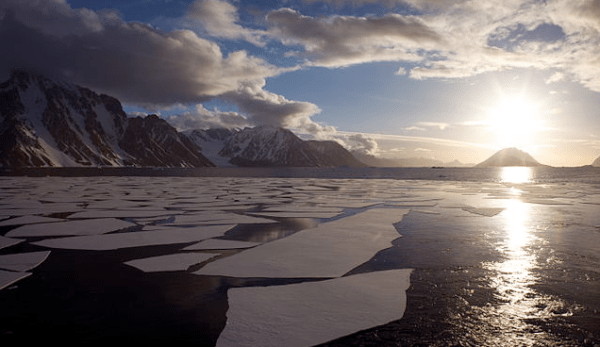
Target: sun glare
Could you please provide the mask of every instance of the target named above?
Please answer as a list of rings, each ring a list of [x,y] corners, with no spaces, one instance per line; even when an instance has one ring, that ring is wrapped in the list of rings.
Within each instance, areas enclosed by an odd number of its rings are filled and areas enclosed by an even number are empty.
[[[539,105],[534,102],[527,99],[523,95],[505,97],[499,102],[497,106],[491,109],[488,116],[491,130],[495,136],[495,144],[503,148],[510,147],[527,147],[535,144],[539,132],[544,128],[544,124],[540,117]]]

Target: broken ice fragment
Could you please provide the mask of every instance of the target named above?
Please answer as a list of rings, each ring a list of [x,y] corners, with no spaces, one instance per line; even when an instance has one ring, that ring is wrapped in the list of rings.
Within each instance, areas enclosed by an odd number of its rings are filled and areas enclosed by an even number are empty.
[[[23,272],[12,272],[8,271],[0,270],[0,290],[18,281],[31,275],[31,273]]]
[[[18,239],[14,239],[1,236],[0,237],[0,249],[8,247],[19,243],[23,241],[24,240]]]
[[[211,258],[219,255],[220,254],[206,253],[183,253],[181,254],[173,254],[134,260],[126,262],[124,263],[128,265],[137,268],[142,271],[147,272],[178,271],[185,271],[191,266],[201,263]]]
[[[488,217],[492,217],[499,214],[500,213],[505,209],[503,208],[479,208],[468,206],[462,208],[462,211],[463,210],[470,213]]]
[[[33,244],[46,247],[53,248],[87,250],[111,250],[134,247],[195,242],[210,238],[222,236],[234,225],[219,225],[215,226],[205,226],[190,228],[179,228],[173,227],[160,230],[132,232],[101,235],[69,237],[57,239],[50,239],[32,243]]]
[[[276,221],[268,219],[230,213],[224,212],[225,213],[213,212],[202,212],[193,214],[176,216],[174,221],[165,224],[172,225],[205,225],[212,224],[210,225],[223,224],[253,224],[276,223]]]
[[[65,219],[61,219],[39,216],[24,216],[20,217],[14,218],[0,222],[0,226],[9,226],[18,225],[33,224],[40,223],[61,222]]]
[[[209,239],[184,248],[183,250],[207,250],[211,249],[216,250],[246,248],[254,247],[262,243],[257,242],[237,241],[233,240],[213,239]]]
[[[36,267],[44,261],[45,261],[51,251],[41,251],[39,252],[19,253],[15,254],[1,255],[0,258],[0,269],[24,272],[32,269]]]
[[[406,306],[406,292],[410,283],[410,268],[369,273],[316,282],[307,282],[281,286],[233,288],[228,291],[228,299],[229,307],[226,325],[217,342],[217,347],[253,347],[257,346],[266,347],[300,347],[317,345],[362,330],[385,324],[399,319],[403,316]]]
[[[26,225],[13,230],[7,233],[6,236],[32,237],[47,236],[82,235],[97,235],[128,228],[135,226],[136,224],[111,218],[105,219],[98,219],[71,221],[65,222],[46,223]]]
[[[373,209],[355,215],[319,225],[315,228],[303,230],[287,237],[249,249],[235,255],[209,263],[205,267],[194,273],[200,275],[217,275],[235,277],[277,277],[286,278],[299,277],[303,278],[316,277],[340,277],[355,267],[367,261],[380,250],[391,247],[391,241],[401,236],[392,224],[399,221],[410,210],[390,209]]]

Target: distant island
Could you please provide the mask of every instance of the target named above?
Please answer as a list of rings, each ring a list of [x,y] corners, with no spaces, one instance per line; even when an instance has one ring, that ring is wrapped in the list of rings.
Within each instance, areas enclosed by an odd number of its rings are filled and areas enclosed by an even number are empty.
[[[531,167],[548,166],[540,163],[529,154],[516,148],[506,148],[497,152],[486,160],[476,165],[475,167],[510,167],[512,166]]]

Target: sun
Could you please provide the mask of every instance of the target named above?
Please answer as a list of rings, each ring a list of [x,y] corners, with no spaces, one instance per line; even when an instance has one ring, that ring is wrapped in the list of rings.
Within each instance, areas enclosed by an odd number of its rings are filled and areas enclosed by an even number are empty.
[[[539,139],[539,134],[545,127],[544,122],[541,118],[540,104],[528,98],[522,94],[510,95],[503,96],[495,106],[489,109],[487,123],[494,138],[493,140],[496,145],[502,148],[511,147],[524,148],[534,145]]]

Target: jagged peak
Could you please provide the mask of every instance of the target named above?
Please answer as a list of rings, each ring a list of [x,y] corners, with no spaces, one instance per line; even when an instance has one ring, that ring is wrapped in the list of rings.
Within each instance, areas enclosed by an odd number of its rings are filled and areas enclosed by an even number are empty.
[[[20,89],[25,89],[34,84],[44,88],[59,87],[70,90],[76,90],[81,87],[75,85],[56,78],[52,78],[38,72],[25,70],[21,69],[12,69],[10,75],[9,80],[5,82],[16,86]]]

